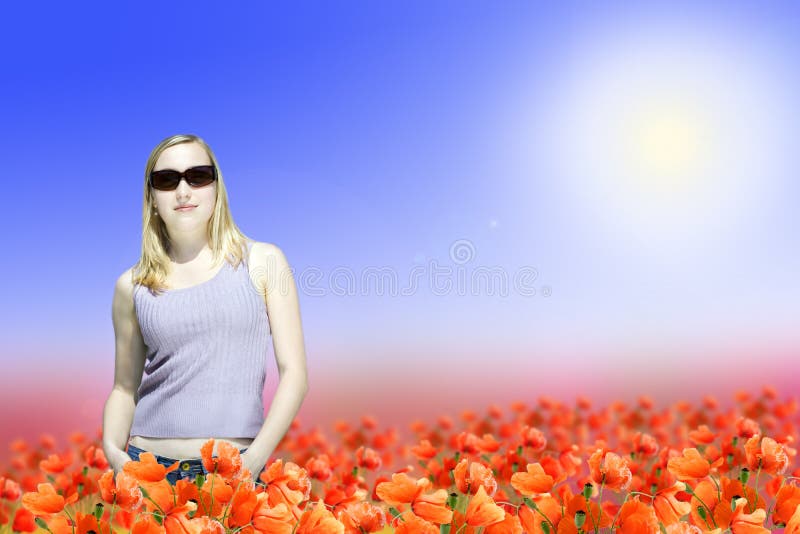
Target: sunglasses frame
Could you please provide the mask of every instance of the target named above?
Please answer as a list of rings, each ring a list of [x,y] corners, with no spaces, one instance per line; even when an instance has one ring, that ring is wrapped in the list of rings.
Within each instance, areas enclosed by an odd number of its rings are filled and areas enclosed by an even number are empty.
[[[195,188],[204,187],[212,184],[218,177],[216,167],[213,165],[200,165],[189,168],[182,172],[171,169],[162,169],[158,171],[151,171],[148,181],[151,188],[161,191],[174,191],[180,183],[181,179],[184,179],[190,187]],[[212,171],[213,177],[210,183],[200,185],[195,185],[189,182],[186,173],[197,169],[205,169],[209,167]],[[173,187],[168,189],[158,188],[154,186],[153,176],[161,172],[165,173],[176,174],[180,177]]]

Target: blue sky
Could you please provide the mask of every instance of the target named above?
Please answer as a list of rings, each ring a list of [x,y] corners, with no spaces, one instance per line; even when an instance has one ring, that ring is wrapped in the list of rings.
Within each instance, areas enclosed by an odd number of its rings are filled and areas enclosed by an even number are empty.
[[[446,358],[484,349],[510,354],[562,346],[655,347],[678,343],[784,340],[792,337],[798,309],[796,213],[797,56],[797,6],[791,3],[609,3],[462,2],[140,3],[132,4],[36,4],[8,7],[3,33],[2,135],[7,191],[2,325],[4,351],[53,362],[63,350],[102,364],[105,377],[113,348],[110,302],[116,277],[136,261],[140,244],[143,169],[149,152],[162,138],[175,133],[196,133],[212,145],[224,173],[235,221],[250,238],[279,244],[297,271],[317,268],[327,277],[337,266],[359,274],[367,267],[390,269],[403,284],[415,265],[488,266],[510,274],[534,267],[536,295],[436,294],[423,284],[410,295],[300,295],[308,350],[320,362],[333,353],[350,353],[353,365],[372,360],[387,345],[423,359],[432,350]],[[622,145],[615,126],[634,104],[663,113],[643,129],[656,140],[636,153],[636,171],[611,153]],[[471,256],[466,264],[453,263],[449,248],[459,241]],[[648,128],[666,116],[668,126]]]

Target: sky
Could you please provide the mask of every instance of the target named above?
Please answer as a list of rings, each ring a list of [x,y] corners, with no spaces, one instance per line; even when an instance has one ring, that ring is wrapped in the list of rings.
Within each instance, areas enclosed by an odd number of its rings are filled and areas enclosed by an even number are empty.
[[[772,384],[791,394],[798,342],[797,225],[798,41],[795,34],[800,6],[791,2],[651,2],[635,5],[613,2],[386,2],[371,2],[67,4],[51,3],[8,6],[0,36],[4,82],[0,86],[6,199],[0,331],[2,346],[0,445],[15,438],[100,428],[104,401],[113,387],[114,351],[111,305],[115,281],[140,255],[144,169],[149,153],[161,139],[176,133],[195,133],[212,146],[224,177],[235,222],[249,238],[279,245],[293,267],[298,286],[311,388],[299,417],[308,426],[372,413],[388,424],[549,395],[571,402],[580,394],[605,402],[648,394],[664,404]],[[265,393],[266,407],[279,379],[272,357]]]

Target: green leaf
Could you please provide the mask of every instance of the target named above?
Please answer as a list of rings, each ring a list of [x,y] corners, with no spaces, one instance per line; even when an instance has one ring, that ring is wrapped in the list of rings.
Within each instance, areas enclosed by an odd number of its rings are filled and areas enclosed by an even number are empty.
[[[35,517],[35,522],[39,527],[44,529],[48,531],[48,532],[52,532],[43,518],[39,517]]]

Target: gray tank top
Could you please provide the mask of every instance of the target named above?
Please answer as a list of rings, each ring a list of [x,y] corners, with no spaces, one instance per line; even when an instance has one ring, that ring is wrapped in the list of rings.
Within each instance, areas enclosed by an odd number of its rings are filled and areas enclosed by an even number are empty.
[[[264,421],[263,392],[269,343],[271,334],[265,301],[252,282],[247,265],[252,242],[248,242],[246,260],[235,269],[226,261],[219,272],[211,279],[191,287],[168,290],[156,297],[138,283],[134,287],[134,305],[147,353],[130,435],[148,437],[255,438]]]

